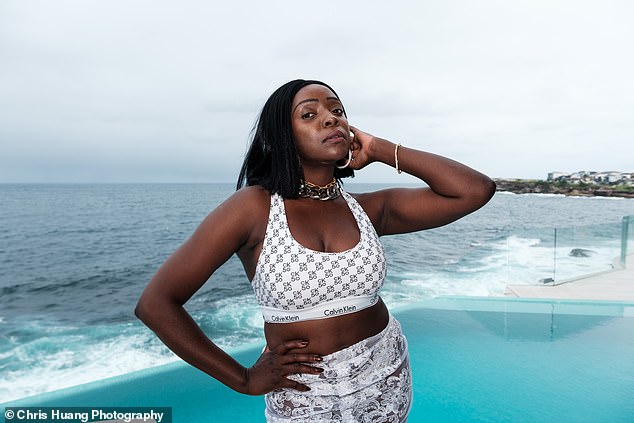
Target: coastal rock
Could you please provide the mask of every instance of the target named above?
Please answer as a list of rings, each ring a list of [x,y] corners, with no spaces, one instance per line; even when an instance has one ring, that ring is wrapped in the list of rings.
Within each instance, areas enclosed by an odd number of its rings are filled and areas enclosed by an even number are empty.
[[[580,248],[575,248],[570,251],[568,255],[572,257],[589,257],[593,256],[597,254],[598,253],[592,250]]]
[[[569,196],[577,196],[588,197],[592,196],[599,197],[611,197],[634,198],[634,191],[607,185],[587,185],[583,186],[571,184],[563,184],[556,182],[540,180],[510,179],[495,179],[497,187],[497,191],[509,192],[519,194],[539,193],[540,194],[557,194]]]

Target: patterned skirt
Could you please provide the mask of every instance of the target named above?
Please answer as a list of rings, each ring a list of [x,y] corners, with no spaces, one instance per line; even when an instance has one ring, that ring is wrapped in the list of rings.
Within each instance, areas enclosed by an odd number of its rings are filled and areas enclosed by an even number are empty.
[[[412,396],[412,380],[406,341],[399,322],[391,315],[389,322],[384,330],[349,347],[323,357],[323,361],[317,365],[325,369],[320,375],[301,374],[288,377],[310,387],[311,391],[303,392],[291,389],[280,389],[265,395],[266,417],[268,423],[313,422],[405,422],[411,406]]]

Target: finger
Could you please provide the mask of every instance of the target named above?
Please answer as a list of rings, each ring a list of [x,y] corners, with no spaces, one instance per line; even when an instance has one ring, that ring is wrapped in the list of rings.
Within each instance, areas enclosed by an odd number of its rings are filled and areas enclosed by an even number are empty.
[[[365,134],[364,132],[353,126],[349,126],[350,130],[354,135],[355,139],[357,139],[359,135]]]
[[[321,356],[316,354],[292,353],[284,355],[280,359],[280,363],[284,364],[299,363],[317,363],[323,360]]]
[[[287,371],[286,375],[295,374],[321,374],[324,370],[323,368],[310,366],[305,364],[298,363],[294,363],[286,366],[286,371]]]
[[[290,351],[294,349],[300,349],[308,347],[308,341],[304,340],[290,340],[278,345],[274,350],[277,354],[284,355]]]
[[[310,388],[306,385],[300,383],[287,378],[284,378],[284,379],[281,384],[283,388],[288,388],[297,390],[303,392],[310,391]]]
[[[360,148],[360,146],[359,142],[354,139],[353,139],[350,144],[350,147],[353,152],[353,153]]]

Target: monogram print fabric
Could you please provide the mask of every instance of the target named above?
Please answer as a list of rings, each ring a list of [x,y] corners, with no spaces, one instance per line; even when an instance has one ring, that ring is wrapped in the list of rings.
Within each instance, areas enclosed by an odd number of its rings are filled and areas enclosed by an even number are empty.
[[[342,195],[354,216],[360,232],[360,241],[351,249],[338,253],[325,253],[308,249],[294,239],[288,227],[283,198],[278,195],[271,196],[271,205],[265,238],[252,283],[256,298],[261,307],[267,321],[284,322],[284,320],[271,319],[264,309],[297,312],[290,321],[306,320],[313,318],[329,317],[356,311],[375,304],[378,297],[377,292],[383,283],[386,273],[386,265],[383,247],[370,220],[355,199],[347,193],[342,191]],[[321,308],[318,314],[304,315],[300,312],[329,303],[334,305],[330,308]],[[350,304],[345,303],[349,298]]]

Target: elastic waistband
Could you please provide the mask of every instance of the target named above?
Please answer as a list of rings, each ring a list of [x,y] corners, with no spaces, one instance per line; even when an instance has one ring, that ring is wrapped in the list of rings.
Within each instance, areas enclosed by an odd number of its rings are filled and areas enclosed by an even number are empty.
[[[380,296],[374,295],[349,297],[333,300],[311,307],[299,310],[285,310],[269,307],[262,306],[261,309],[265,322],[270,323],[293,323],[302,321],[329,318],[356,312],[372,306],[378,302]]]

